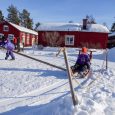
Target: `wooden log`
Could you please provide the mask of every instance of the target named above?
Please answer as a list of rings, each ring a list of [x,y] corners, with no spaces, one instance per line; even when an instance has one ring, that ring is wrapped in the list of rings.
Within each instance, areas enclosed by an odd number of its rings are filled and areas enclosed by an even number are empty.
[[[66,69],[56,65],[43,61],[32,57],[25,54],[20,53],[15,51],[12,51],[17,54],[25,57],[31,59],[42,63],[56,68],[61,70],[66,71]],[[5,50],[7,50],[5,48],[1,47],[2,48]]]

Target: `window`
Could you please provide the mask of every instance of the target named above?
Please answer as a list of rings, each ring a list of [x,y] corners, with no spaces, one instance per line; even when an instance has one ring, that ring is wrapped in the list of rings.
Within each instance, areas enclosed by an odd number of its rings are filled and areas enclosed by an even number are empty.
[[[31,35],[27,34],[27,39],[26,43],[29,44],[30,44],[30,36]]]
[[[35,35],[32,35],[32,38],[35,38]]]
[[[30,38],[30,34],[27,34],[27,38],[29,39]]]
[[[25,33],[20,34],[22,35],[22,41],[21,41],[24,45],[25,43]]]
[[[26,40],[27,45],[28,44],[30,44],[30,39],[28,37]]]
[[[3,31],[9,31],[9,26],[8,25],[4,25],[3,27]]]
[[[1,33],[0,33],[0,39],[5,35]]]
[[[22,37],[22,43],[25,44],[25,37]]]
[[[11,40],[15,39],[14,38],[14,35],[12,34],[8,34],[8,38]]]
[[[74,35],[65,35],[65,45],[74,45]]]

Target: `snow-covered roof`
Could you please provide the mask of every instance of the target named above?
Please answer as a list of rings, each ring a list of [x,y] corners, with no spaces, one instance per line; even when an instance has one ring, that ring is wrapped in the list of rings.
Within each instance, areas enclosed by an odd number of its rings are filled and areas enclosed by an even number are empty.
[[[38,32],[39,30],[42,31],[77,31],[81,30],[81,25],[77,23],[41,23],[39,27],[38,28]]]
[[[109,29],[105,26],[100,24],[89,24],[87,25],[88,31],[95,32],[102,32],[109,33]]]
[[[38,32],[36,32],[32,30],[26,28],[15,24],[10,22],[9,22],[12,26],[16,28],[20,31],[32,34],[37,35],[38,35]]]
[[[107,36],[110,36],[108,37],[115,36],[115,32],[113,32]]]
[[[98,32],[102,32],[107,33],[110,31],[107,29],[108,28],[100,24],[88,24],[87,26],[87,30],[82,30],[82,24],[76,23],[41,23],[39,27],[38,28],[38,32],[39,30],[42,31],[83,31]]]

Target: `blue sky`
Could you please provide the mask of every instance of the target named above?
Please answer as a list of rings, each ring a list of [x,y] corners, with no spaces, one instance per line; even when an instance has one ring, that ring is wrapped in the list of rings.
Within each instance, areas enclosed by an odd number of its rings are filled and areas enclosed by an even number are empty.
[[[31,17],[33,19],[34,23],[39,22],[67,22],[71,20],[74,22],[78,22],[78,23],[82,22],[82,20],[87,14],[89,15],[93,15],[93,16],[96,20],[96,22],[102,24],[103,22],[107,23],[108,27],[110,28],[112,24],[115,20],[115,0],[0,0],[0,11],[1,9],[3,13],[6,18],[8,13],[7,10],[8,6],[9,6],[12,4],[17,7],[18,10],[21,11],[24,9],[27,9],[31,14],[30,18]]]

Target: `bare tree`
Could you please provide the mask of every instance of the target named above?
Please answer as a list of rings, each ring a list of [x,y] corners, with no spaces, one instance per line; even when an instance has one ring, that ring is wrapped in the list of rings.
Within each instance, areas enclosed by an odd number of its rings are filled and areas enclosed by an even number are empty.
[[[36,32],[41,23],[39,22],[38,21],[35,25],[34,31],[35,30],[36,30]]]
[[[86,15],[86,19],[87,19],[89,24],[96,24],[95,18],[91,15]]]
[[[57,32],[45,32],[45,34],[43,34],[44,41],[46,41],[48,45],[53,47],[60,46],[63,42],[64,44],[64,37],[62,36]]]

